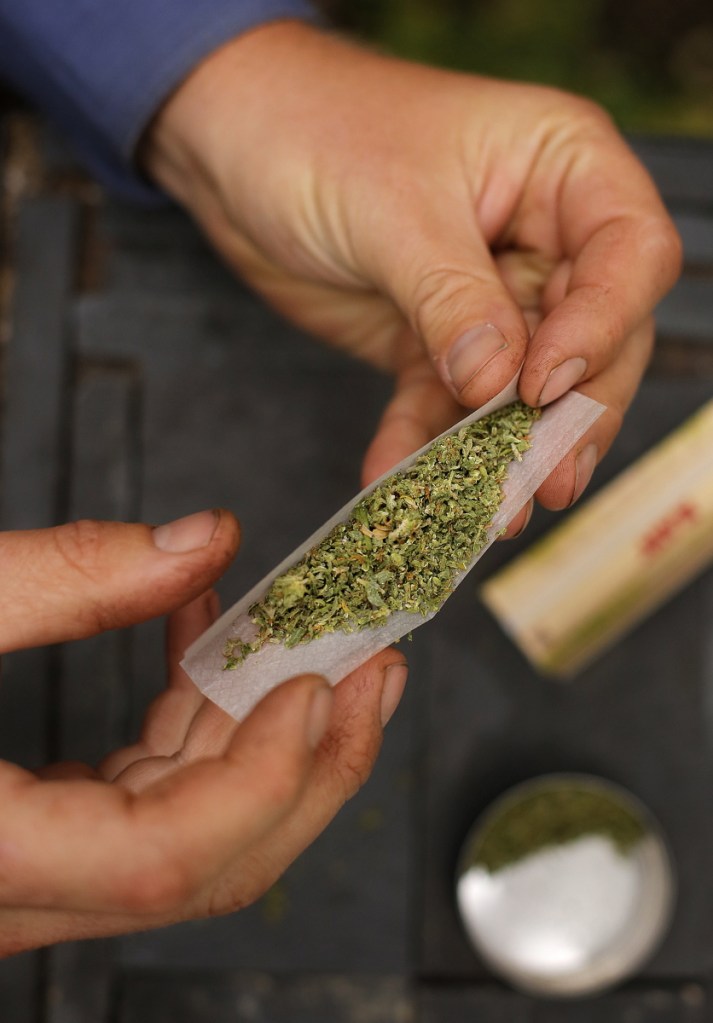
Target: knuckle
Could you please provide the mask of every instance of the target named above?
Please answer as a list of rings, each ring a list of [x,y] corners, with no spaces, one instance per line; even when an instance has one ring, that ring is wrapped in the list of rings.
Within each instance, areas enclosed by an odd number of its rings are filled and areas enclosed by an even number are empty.
[[[454,266],[441,266],[432,269],[418,278],[414,286],[412,300],[413,318],[413,326],[419,337],[426,338],[434,332],[434,327],[444,323],[459,324],[459,312],[464,306],[474,286],[489,287],[491,283],[482,275]]]
[[[366,783],[370,776],[381,745],[380,739],[375,735],[363,736],[358,739],[354,736],[343,733],[329,737],[329,753],[333,761],[335,773],[339,780],[344,801],[350,800]]]
[[[278,811],[294,802],[301,786],[302,776],[302,771],[293,766],[282,770],[274,770],[263,777],[261,784],[263,801],[265,805],[274,811]]]
[[[205,915],[209,917],[216,917],[241,911],[256,902],[265,892],[269,886],[269,880],[262,880],[262,874],[264,867],[262,861],[253,866],[250,860],[243,866],[239,880],[231,876],[220,878],[210,891],[205,904]]]
[[[555,98],[548,116],[543,118],[543,154],[552,159],[564,161],[565,165],[593,170],[601,163],[603,151],[619,133],[611,117],[606,110],[589,98],[562,93]]]
[[[340,763],[340,775],[342,780],[345,799],[350,799],[366,784],[372,772],[375,756],[365,755],[363,751],[354,751]]]
[[[653,265],[659,270],[665,287],[671,287],[680,275],[683,267],[684,257],[683,242],[674,222],[666,215],[653,217],[644,225],[642,243],[642,247]]]
[[[558,101],[556,105],[565,127],[578,136],[583,134],[587,136],[593,129],[607,133],[616,130],[614,120],[607,110],[596,101],[586,96],[578,95],[565,91],[552,88],[551,93]]]
[[[606,363],[625,340],[630,330],[626,311],[621,302],[617,302],[613,284],[605,281],[591,281],[577,289],[580,302],[594,322],[598,323],[598,334],[595,344],[590,345],[589,357],[593,365],[601,366]],[[560,336],[547,343],[541,340],[537,356],[550,368],[571,353],[569,337]]]
[[[607,110],[594,100],[588,97],[574,94],[554,87],[544,87],[543,92],[550,96],[550,115],[549,122],[554,137],[562,136],[562,140],[579,139],[583,137],[589,140],[592,132],[608,134],[616,130],[614,122]],[[544,123],[549,123],[546,118]]]
[[[102,567],[103,533],[102,524],[96,521],[84,519],[64,524],[53,531],[55,548],[62,561],[72,570],[93,581],[100,576]]]
[[[159,860],[149,865],[143,865],[132,871],[126,881],[119,900],[122,909],[131,913],[143,916],[159,916],[173,914],[189,901],[196,891],[196,886],[191,873],[177,859],[161,856]]]
[[[105,531],[104,524],[94,520],[85,519],[72,522],[55,528],[52,532],[55,550],[64,570],[59,576],[66,579],[65,585],[71,590],[76,588],[78,582],[82,594],[81,609],[75,609],[75,619],[80,620],[84,631],[99,632],[114,628],[117,624],[117,609],[110,606],[101,596],[105,589],[107,578],[105,551]]]
[[[594,127],[607,130],[614,128],[614,122],[611,116],[605,108],[595,101],[587,97],[581,96],[572,96],[572,109],[578,116],[582,125],[588,128]]]

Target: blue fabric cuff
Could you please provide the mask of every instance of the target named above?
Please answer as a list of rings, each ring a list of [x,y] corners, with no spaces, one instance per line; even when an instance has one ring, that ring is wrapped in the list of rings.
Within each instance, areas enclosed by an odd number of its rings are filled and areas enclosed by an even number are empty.
[[[162,193],[144,180],[132,165],[134,151],[142,133],[165,99],[206,55],[240,33],[267,22],[286,18],[315,19],[314,10],[306,0],[62,0],[0,0],[0,72],[15,88],[40,106],[70,137],[86,163],[109,190],[125,198],[146,203],[162,201]]]

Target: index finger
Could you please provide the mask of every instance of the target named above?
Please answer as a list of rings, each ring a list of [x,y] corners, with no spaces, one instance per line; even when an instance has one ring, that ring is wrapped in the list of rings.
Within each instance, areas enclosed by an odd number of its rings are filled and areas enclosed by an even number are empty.
[[[527,403],[538,404],[553,400],[575,383],[591,378],[603,370],[616,356],[627,337],[644,321],[679,276],[682,256],[679,236],[650,176],[612,126],[604,125],[592,140],[579,140],[558,195],[557,218],[561,259],[568,266],[565,294],[544,294],[547,314],[532,338],[521,375],[520,394]],[[551,387],[543,394],[546,384],[566,362],[570,371],[558,372],[563,388]],[[554,273],[552,281],[556,293],[561,289],[561,274]]]

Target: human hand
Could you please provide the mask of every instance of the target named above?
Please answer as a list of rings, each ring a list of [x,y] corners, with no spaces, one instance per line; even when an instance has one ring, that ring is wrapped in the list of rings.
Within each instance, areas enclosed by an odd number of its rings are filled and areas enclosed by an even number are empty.
[[[193,596],[193,601],[170,617],[167,635],[168,686],[148,710],[139,743],[111,753],[98,768],[76,763],[55,764],[35,774],[0,760],[0,796],[4,810],[0,834],[0,956],[59,941],[116,934],[237,909],[258,897],[317,835],[368,775],[380,744],[382,725],[398,703],[405,679],[403,656],[389,649],[331,690],[318,676],[297,677],[272,692],[241,725],[201,696],[177,664],[186,646],[211,624],[218,611],[213,592],[194,597],[219,575],[235,552],[238,536],[236,520],[223,511],[216,520],[209,512],[152,532],[146,526],[88,523],[54,530],[0,534],[4,586],[0,601],[0,650],[81,637],[163,613]]]
[[[397,375],[396,390],[365,461],[364,479],[372,479],[463,415],[462,406],[477,407],[503,388],[521,364],[520,395],[530,405],[546,404],[574,386],[607,406],[607,410],[540,488],[536,497],[548,508],[563,508],[576,500],[615,435],[648,360],[653,338],[651,310],[678,275],[681,244],[650,179],[603,112],[590,102],[552,89],[456,74],[391,59],[299,23],[277,23],[240,37],[209,56],[170,98],[147,133],[141,157],[149,173],[191,211],[228,263],[295,323]]]

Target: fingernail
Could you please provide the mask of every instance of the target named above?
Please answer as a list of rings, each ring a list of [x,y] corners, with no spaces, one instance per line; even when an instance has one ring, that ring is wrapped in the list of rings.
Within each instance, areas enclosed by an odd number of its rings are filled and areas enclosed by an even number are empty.
[[[216,530],[220,516],[218,511],[206,510],[179,519],[155,528],[152,533],[155,546],[164,552],[175,553],[184,553],[206,547],[210,542]]]
[[[579,498],[591,479],[598,460],[598,449],[595,443],[589,443],[580,453],[577,457],[575,464],[575,484],[573,494],[570,505],[574,504]]]
[[[395,663],[386,667],[381,700],[381,723],[383,728],[392,717],[402,698],[408,675],[408,666],[404,663]]]
[[[507,341],[498,328],[491,324],[485,324],[465,332],[453,345],[447,355],[446,368],[452,386],[457,393],[461,392],[474,377],[500,352],[507,348]]]
[[[314,750],[319,746],[326,732],[330,720],[333,701],[333,691],[328,685],[323,685],[313,695],[307,718],[306,736],[309,747]]]
[[[551,371],[536,403],[540,406],[546,405],[560,397],[568,391],[582,379],[587,369],[587,361],[579,356],[567,360],[556,367]]]
[[[526,514],[523,524],[517,532],[510,537],[511,540],[521,536],[527,527],[531,519],[534,507],[534,499],[531,498],[528,503]]]

